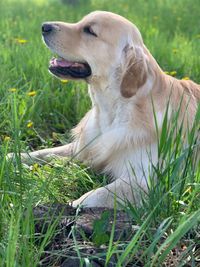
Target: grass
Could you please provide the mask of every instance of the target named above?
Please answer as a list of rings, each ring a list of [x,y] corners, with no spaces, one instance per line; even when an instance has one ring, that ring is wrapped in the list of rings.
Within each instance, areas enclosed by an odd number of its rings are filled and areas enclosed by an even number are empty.
[[[0,74],[1,85],[0,90],[0,136],[1,140],[0,161],[0,266],[38,266],[42,254],[49,241],[54,234],[56,222],[52,223],[47,231],[38,244],[34,231],[34,224],[32,211],[34,206],[43,203],[59,202],[64,203],[81,195],[85,192],[106,182],[106,177],[98,176],[85,166],[74,161],[67,164],[59,161],[41,167],[35,164],[29,169],[22,166],[19,155],[20,151],[31,150],[61,144],[70,141],[69,130],[75,125],[90,107],[90,102],[86,93],[86,84],[73,82],[63,83],[50,76],[47,70],[49,58],[52,56],[41,40],[40,28],[43,21],[53,20],[76,21],[92,10],[101,9],[116,12],[128,18],[138,26],[142,33],[145,43],[164,70],[180,78],[189,77],[200,84],[200,46],[199,17],[200,9],[199,0],[168,0],[164,1],[158,0],[147,1],[143,0],[127,1],[119,1],[81,0],[79,5],[63,5],[61,1],[55,0],[17,0],[9,0],[0,2],[0,61],[1,65]],[[159,177],[158,184],[150,188],[149,197],[139,209],[130,205],[126,210],[140,227],[136,234],[131,237],[128,243],[115,243],[111,234],[106,257],[108,263],[112,255],[116,254],[118,258],[117,266],[126,266],[131,259],[138,255],[144,266],[162,266],[170,254],[172,249],[184,242],[186,249],[183,256],[175,266],[184,266],[186,260],[190,257],[191,266],[198,266],[193,252],[200,244],[198,237],[200,216],[199,202],[200,196],[200,167],[199,162],[193,163],[195,147],[199,145],[196,140],[194,132],[198,130],[200,122],[199,110],[194,128],[189,135],[189,144],[187,148],[183,147],[181,137],[181,129],[170,127],[165,120],[159,144],[160,163],[155,169],[154,175]],[[16,166],[6,161],[6,154],[12,151],[16,152]],[[173,125],[176,125],[176,118]]]

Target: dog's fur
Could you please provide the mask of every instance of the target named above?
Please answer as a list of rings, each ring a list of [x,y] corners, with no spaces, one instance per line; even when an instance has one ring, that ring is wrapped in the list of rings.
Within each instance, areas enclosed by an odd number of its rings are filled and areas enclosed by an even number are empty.
[[[95,206],[113,207],[115,194],[120,201],[126,200],[139,202],[139,189],[147,190],[147,178],[151,171],[151,163],[156,164],[158,160],[157,151],[157,139],[154,114],[155,109],[158,128],[160,132],[167,105],[169,117],[180,107],[179,123],[183,121],[184,129],[191,128],[200,98],[200,85],[188,80],[179,80],[165,74],[144,44],[140,32],[131,22],[120,16],[109,12],[97,11],[88,15],[75,25],[61,22],[48,22],[54,26],[54,32],[44,37],[49,48],[63,58],[67,60],[82,62],[87,62],[91,68],[93,74],[85,79],[89,86],[89,93],[92,103],[92,107],[73,131],[73,142],[65,146],[33,152],[28,155],[22,154],[23,161],[27,161],[29,157],[42,160],[47,160],[55,155],[65,157],[76,155],[78,159],[85,162],[94,168],[111,176],[113,180],[110,184],[87,193],[73,203],[74,207],[80,204],[90,207]],[[89,34],[82,29],[89,25],[96,36]]]

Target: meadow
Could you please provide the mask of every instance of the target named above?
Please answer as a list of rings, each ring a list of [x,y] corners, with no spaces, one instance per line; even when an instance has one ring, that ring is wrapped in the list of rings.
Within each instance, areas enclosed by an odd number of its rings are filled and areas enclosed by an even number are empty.
[[[33,208],[41,204],[52,203],[66,203],[71,200],[79,197],[90,189],[95,188],[106,183],[106,176],[98,175],[81,163],[74,160],[66,162],[57,160],[42,166],[35,164],[31,166],[25,166],[21,163],[19,152],[27,151],[60,145],[70,141],[70,130],[82,117],[90,107],[90,101],[87,95],[87,85],[81,82],[61,81],[51,76],[48,72],[48,63],[53,54],[44,45],[41,38],[41,25],[43,21],[57,20],[75,22],[91,11],[96,10],[105,10],[117,13],[127,18],[136,24],[141,32],[145,43],[164,71],[180,79],[191,79],[200,84],[200,7],[199,0],[147,0],[112,0],[108,1],[100,0],[80,0],[78,4],[67,4],[60,0],[6,0],[0,2],[0,113],[0,236],[0,266],[40,266],[40,260],[46,247],[54,234],[54,221],[49,227],[45,235],[40,236],[40,243],[34,229]],[[159,150],[160,162],[155,168],[154,175],[159,177],[159,183],[151,187],[149,195],[140,208],[130,205],[124,209],[131,217],[134,223],[139,226],[135,234],[126,242],[113,242],[111,233],[108,243],[102,244],[108,247],[106,256],[105,267],[109,265],[109,260],[113,254],[117,255],[118,261],[116,266],[127,266],[135,256],[138,260],[133,266],[200,266],[200,165],[195,158],[195,148],[199,146],[196,137],[200,128],[200,108],[193,128],[189,134],[187,147],[182,146],[181,129],[176,129],[176,118],[172,128],[165,120],[159,143]],[[166,265],[169,257],[173,256],[173,249],[181,250],[180,256],[174,255],[174,265]],[[87,258],[87,263],[77,254],[81,266],[92,266],[90,262],[91,254]],[[6,154],[14,151],[16,158],[15,163],[6,160]]]

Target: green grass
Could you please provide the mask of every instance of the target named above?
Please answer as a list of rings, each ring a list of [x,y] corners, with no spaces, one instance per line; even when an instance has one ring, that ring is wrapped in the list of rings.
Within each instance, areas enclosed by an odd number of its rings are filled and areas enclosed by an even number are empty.
[[[19,156],[19,151],[32,150],[64,143],[70,140],[69,130],[75,125],[90,107],[90,103],[87,93],[87,85],[83,83],[69,82],[65,84],[50,76],[47,69],[51,54],[41,41],[40,27],[43,21],[58,20],[75,22],[90,11],[98,9],[119,13],[134,22],[141,30],[145,43],[164,70],[169,72],[175,71],[178,78],[188,76],[200,84],[200,40],[199,19],[200,9],[199,0],[164,0],[154,0],[150,1],[140,0],[118,1],[82,0],[78,6],[63,5],[59,0],[9,0],[0,2],[0,26],[1,30],[0,39],[0,79],[1,83],[0,92],[0,136],[1,140],[0,159],[0,266],[37,266],[44,249],[55,230],[55,221],[49,228],[46,234],[38,245],[34,233],[34,224],[32,214],[33,207],[39,203],[60,202],[65,203],[69,200],[76,198],[91,189],[105,183],[106,177],[98,176],[82,164],[75,162],[66,163],[57,161],[49,165],[41,166],[35,165],[30,168],[23,168]],[[176,246],[182,239],[188,239],[186,255],[193,257],[191,252],[195,245],[200,245],[198,237],[189,233],[197,232],[200,219],[199,201],[200,197],[200,169],[199,162],[194,163],[194,149],[197,145],[194,132],[199,128],[200,117],[198,113],[195,127],[189,136],[189,144],[187,148],[183,147],[180,129],[170,128],[166,121],[163,126],[159,151],[161,160],[159,165],[155,167],[155,175],[159,177],[159,183],[150,189],[149,197],[140,208],[129,206],[126,210],[140,227],[128,243],[114,243],[111,235],[106,258],[108,262],[113,253],[118,255],[118,266],[126,266],[129,260],[139,254],[144,266],[161,266],[172,248]],[[12,151],[16,152],[16,166],[6,161],[5,157],[7,153]],[[28,40],[23,45],[16,38]],[[178,266],[183,266],[185,259],[181,259]],[[37,92],[34,97],[27,94],[33,91]],[[167,236],[163,241],[163,235]]]

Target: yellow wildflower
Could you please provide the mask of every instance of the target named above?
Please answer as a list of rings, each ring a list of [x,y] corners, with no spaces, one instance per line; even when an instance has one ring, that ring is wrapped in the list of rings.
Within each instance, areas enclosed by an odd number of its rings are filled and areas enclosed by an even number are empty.
[[[178,53],[178,49],[175,48],[171,51],[175,54]]]
[[[4,140],[5,142],[9,142],[11,139],[11,137],[9,136],[4,136]]]
[[[27,93],[28,95],[28,96],[32,97],[36,95],[36,91],[31,91]]]
[[[18,90],[15,88],[10,88],[9,91],[12,92],[16,92]]]
[[[68,80],[66,80],[62,79],[61,82],[66,84],[67,82],[68,84]]]
[[[178,73],[176,71],[172,71],[168,73],[172,76],[174,76]]]
[[[17,38],[15,39],[18,44],[24,44],[28,42],[26,39]]]
[[[33,126],[33,122],[31,121],[29,121],[26,126],[28,127],[26,128],[32,128]]]
[[[183,80],[189,80],[191,79],[187,76],[186,76],[181,79]]]
[[[35,164],[33,164],[30,168],[31,171],[36,172],[39,170],[39,166],[36,162]]]

